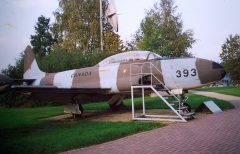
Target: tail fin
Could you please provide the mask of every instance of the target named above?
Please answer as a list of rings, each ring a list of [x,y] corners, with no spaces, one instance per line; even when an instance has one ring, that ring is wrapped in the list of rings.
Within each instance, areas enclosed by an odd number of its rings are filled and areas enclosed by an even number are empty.
[[[38,85],[39,84],[41,79],[45,76],[45,73],[40,70],[38,66],[36,61],[35,56],[31,48],[32,47],[28,45],[25,50],[24,53],[25,54],[24,57],[24,71],[23,78],[26,79],[35,79],[34,85]]]

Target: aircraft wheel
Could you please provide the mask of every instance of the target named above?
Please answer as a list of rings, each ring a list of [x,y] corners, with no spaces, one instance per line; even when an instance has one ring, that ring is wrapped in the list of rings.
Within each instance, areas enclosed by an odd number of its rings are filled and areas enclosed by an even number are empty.
[[[80,112],[80,114],[73,114],[74,118],[81,118],[83,114],[84,109],[83,108],[81,104],[78,104]]]

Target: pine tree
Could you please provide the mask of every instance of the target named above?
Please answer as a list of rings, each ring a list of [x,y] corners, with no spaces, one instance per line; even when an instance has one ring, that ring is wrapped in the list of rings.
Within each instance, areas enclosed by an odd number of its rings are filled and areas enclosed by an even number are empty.
[[[41,56],[47,55],[49,54],[51,50],[51,46],[56,42],[55,38],[54,40],[52,34],[50,30],[50,18],[47,18],[42,15],[39,18],[38,16],[38,20],[34,28],[35,28],[35,35],[31,35],[31,44],[33,47],[33,51],[38,54],[43,55]]]

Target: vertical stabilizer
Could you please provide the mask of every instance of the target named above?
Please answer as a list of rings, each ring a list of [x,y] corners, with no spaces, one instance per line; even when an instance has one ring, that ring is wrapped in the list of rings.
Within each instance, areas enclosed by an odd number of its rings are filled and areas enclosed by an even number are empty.
[[[110,1],[107,7],[106,14],[108,21],[115,31],[116,32],[118,32],[118,22],[117,13],[114,0],[110,0]]]
[[[35,79],[35,83],[34,81],[33,85],[39,85],[40,81],[45,75],[45,73],[40,70],[38,66],[36,61],[35,56],[31,48],[31,46],[27,46],[24,52],[25,56],[24,54],[24,71],[23,78],[26,79]]]

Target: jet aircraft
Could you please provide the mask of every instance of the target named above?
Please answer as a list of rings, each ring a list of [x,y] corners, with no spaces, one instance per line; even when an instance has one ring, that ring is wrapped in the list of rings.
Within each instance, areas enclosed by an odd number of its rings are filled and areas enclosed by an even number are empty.
[[[83,112],[82,104],[88,102],[99,100],[99,96],[104,99],[109,99],[108,103],[112,109],[118,108],[125,96],[130,94],[132,85],[154,85],[162,87],[166,87],[171,90],[177,89],[181,89],[184,91],[194,88],[209,85],[222,79],[226,74],[223,67],[217,63],[209,60],[198,58],[165,58],[149,51],[132,51],[120,53],[109,57],[100,62],[96,65],[92,67],[83,68],[54,73],[46,73],[40,70],[31,47],[27,46],[25,50],[23,79],[18,80],[12,79],[4,75],[0,75],[0,90],[3,91],[9,89],[22,92],[30,92],[33,99],[46,99],[58,102],[69,103],[67,109],[75,111],[71,113],[77,116],[81,116]]]

